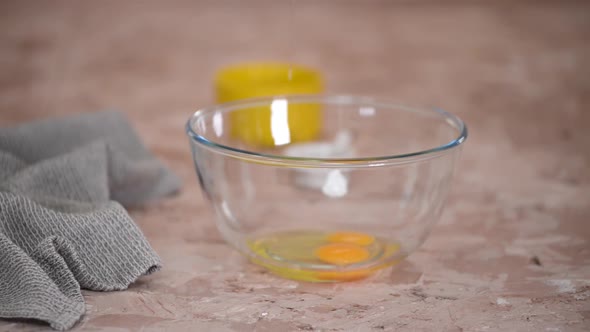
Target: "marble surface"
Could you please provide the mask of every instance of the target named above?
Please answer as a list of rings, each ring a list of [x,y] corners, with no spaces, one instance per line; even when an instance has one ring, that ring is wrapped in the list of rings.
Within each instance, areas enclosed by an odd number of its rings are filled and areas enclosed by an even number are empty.
[[[0,126],[48,116],[116,107],[126,112],[149,147],[185,180],[181,195],[130,212],[164,261],[165,269],[136,282],[128,291],[110,293],[84,292],[88,312],[74,330],[109,331],[203,331],[581,331],[590,329],[590,42],[590,3],[583,1],[292,1],[237,1],[110,1],[80,2],[0,1]],[[216,69],[238,60],[278,59],[300,62],[320,68],[327,77],[328,91],[388,97],[407,104],[436,105],[457,113],[469,123],[470,134],[445,213],[423,247],[397,268],[361,282],[329,285],[305,284],[273,277],[248,263],[220,239],[208,207],[198,187],[182,126],[192,110],[213,103],[211,79]],[[48,330],[44,325],[0,320],[1,331]]]

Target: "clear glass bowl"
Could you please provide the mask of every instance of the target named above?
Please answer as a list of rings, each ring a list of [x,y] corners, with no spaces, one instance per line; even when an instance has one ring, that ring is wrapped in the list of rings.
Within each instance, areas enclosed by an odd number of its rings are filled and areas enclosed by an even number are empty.
[[[198,110],[189,120],[186,127],[200,184],[215,210],[218,228],[224,239],[253,261],[284,277],[301,280],[327,282],[360,279],[378,270],[395,264],[418,248],[425,240],[442,211],[462,144],[467,136],[466,126],[458,117],[438,109],[416,109],[368,98],[344,96],[287,96],[245,100]],[[260,126],[260,144],[256,144],[256,137],[245,140],[236,135],[236,114],[254,111],[269,119],[251,125]],[[317,134],[311,139],[297,140],[297,132],[301,127],[296,118],[299,112],[320,112],[322,120]]]

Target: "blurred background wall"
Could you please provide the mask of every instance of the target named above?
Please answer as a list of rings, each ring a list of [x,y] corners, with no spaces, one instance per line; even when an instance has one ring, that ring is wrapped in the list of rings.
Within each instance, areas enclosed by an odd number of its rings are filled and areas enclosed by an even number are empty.
[[[472,135],[464,168],[479,167],[482,173],[493,167],[526,174],[528,163],[540,162],[542,175],[572,182],[589,181],[590,112],[590,3],[586,1],[540,1],[410,0],[406,1],[312,0],[122,1],[0,1],[0,126],[44,116],[111,108],[123,110],[131,117],[145,139],[158,153],[167,155],[172,162],[184,163],[188,160],[183,131],[183,123],[192,111],[214,102],[212,78],[217,69],[231,63],[254,60],[292,61],[316,67],[326,75],[328,92],[379,96],[417,106],[438,106],[458,114],[468,122]]]

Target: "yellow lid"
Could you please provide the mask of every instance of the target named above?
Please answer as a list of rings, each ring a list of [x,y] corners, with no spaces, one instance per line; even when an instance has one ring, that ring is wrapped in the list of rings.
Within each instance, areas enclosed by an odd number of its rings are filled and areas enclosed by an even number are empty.
[[[307,67],[285,63],[245,63],[224,68],[217,73],[215,80],[217,102],[222,103],[250,98],[299,94],[317,94],[323,92],[323,80],[320,73]],[[288,105],[284,108],[285,126],[289,138],[277,140],[271,128],[271,116],[273,111],[269,105],[262,107],[256,107],[235,111],[230,114],[231,130],[233,136],[253,145],[264,146],[274,146],[310,140],[316,138],[321,128],[321,113],[319,105],[307,104]]]

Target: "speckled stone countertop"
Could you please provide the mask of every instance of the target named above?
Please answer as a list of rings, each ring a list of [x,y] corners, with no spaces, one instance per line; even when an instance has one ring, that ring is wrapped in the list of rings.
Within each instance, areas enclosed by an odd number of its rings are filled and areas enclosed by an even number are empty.
[[[0,126],[47,116],[115,107],[126,112],[149,147],[186,181],[181,195],[130,212],[164,260],[165,269],[134,284],[128,291],[108,293],[86,292],[87,313],[75,329],[98,331],[139,330],[220,331],[582,331],[590,328],[590,3],[582,1],[296,1],[292,16],[288,1],[125,1],[67,2],[1,1],[0,6]],[[440,106],[463,117],[470,126],[470,134],[444,215],[424,246],[396,269],[361,282],[329,285],[306,284],[277,278],[252,266],[221,240],[196,181],[182,125],[194,109],[213,103],[211,78],[215,70],[234,61],[263,59],[291,60],[318,67],[326,74],[329,91],[387,97],[407,104]],[[49,329],[42,325],[0,321],[0,331]]]

